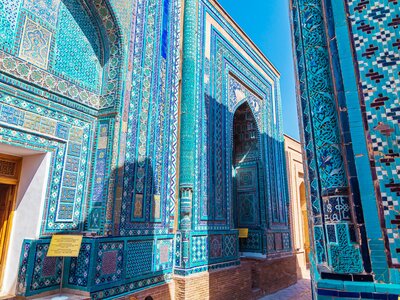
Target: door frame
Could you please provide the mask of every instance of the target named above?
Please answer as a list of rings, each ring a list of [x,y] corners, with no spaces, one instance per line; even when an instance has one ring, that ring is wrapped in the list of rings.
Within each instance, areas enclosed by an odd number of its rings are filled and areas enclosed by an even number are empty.
[[[17,193],[22,163],[22,157],[18,157],[0,153],[0,160],[16,163],[15,164],[13,175],[0,174],[0,184],[8,185],[9,189],[8,193],[11,193],[6,197],[10,198],[6,201],[10,201],[6,212],[7,216],[7,222],[6,226],[5,231],[0,237],[1,241],[0,242],[4,246],[0,249],[1,253],[1,259],[3,260],[0,265],[0,290],[3,286],[4,273],[6,265],[8,251],[13,224],[13,219],[16,206]]]

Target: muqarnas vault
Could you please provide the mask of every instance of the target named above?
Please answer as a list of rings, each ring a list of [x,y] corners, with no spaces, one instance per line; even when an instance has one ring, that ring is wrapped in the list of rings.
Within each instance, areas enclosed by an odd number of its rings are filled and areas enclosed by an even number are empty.
[[[399,237],[400,161],[399,99],[400,93],[400,55],[399,24],[400,2],[396,0],[367,1],[355,0],[292,0],[291,4],[292,22],[298,80],[298,106],[301,113],[302,135],[307,166],[309,216],[313,249],[311,257],[312,267],[313,293],[316,299],[397,299],[400,294],[400,241]]]
[[[202,297],[219,299],[233,295],[239,299],[250,299],[294,283],[296,277],[291,250],[287,211],[288,204],[283,143],[278,72],[215,1],[141,0],[132,1],[110,0],[0,0],[0,161],[1,195],[14,202],[9,214],[3,210],[1,217],[8,221],[7,230],[1,236],[4,247],[1,258],[3,276],[2,293],[33,296],[47,292],[57,292],[60,286],[95,299],[124,297],[134,293],[139,298],[153,294],[155,299]],[[62,259],[47,256],[51,236],[55,233],[84,235],[79,257]],[[238,228],[248,228],[248,238],[238,240]],[[286,271],[281,274],[268,273],[270,266]],[[4,177],[18,187],[18,192],[4,183]],[[240,260],[240,252],[247,258]]]

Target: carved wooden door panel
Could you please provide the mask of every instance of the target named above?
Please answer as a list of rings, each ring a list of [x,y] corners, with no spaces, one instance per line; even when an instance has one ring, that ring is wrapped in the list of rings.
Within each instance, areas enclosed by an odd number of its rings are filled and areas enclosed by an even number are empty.
[[[233,165],[235,169],[234,174],[234,195],[235,207],[234,212],[235,226],[238,228],[249,228],[259,226],[260,219],[259,182],[258,166],[260,158],[259,136],[259,132],[256,121],[248,104],[245,103],[237,109],[234,116],[233,131]]]
[[[259,195],[258,176],[257,163],[254,162],[245,166],[240,166],[236,168],[236,210],[238,213],[237,220],[237,224],[239,228],[246,228],[255,226],[259,225]]]

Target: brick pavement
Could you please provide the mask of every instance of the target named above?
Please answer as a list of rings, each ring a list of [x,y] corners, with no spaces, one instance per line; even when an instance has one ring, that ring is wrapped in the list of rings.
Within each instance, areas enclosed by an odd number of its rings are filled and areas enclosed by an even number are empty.
[[[262,298],[259,300],[310,300],[312,299],[311,292],[311,283],[309,279],[300,279],[296,284],[289,287],[274,294],[269,295]]]

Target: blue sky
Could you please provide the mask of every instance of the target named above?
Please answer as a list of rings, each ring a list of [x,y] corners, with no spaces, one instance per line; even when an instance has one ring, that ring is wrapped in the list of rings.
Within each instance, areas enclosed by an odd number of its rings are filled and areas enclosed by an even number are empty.
[[[236,22],[247,34],[263,52],[281,73],[281,90],[284,132],[294,138],[299,139],[299,134],[296,103],[294,69],[293,64],[291,38],[289,16],[289,7],[288,0],[217,0]]]

